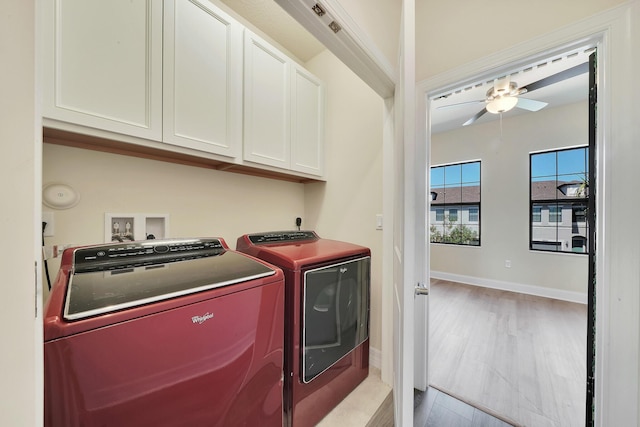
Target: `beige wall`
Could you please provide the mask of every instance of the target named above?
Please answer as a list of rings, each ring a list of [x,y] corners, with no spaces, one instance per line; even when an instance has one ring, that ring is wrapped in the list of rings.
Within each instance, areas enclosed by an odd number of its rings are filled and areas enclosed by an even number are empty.
[[[40,213],[39,209],[40,145],[37,93],[35,69],[35,1],[14,0],[3,3],[0,15],[0,55],[2,62],[0,77],[2,84],[0,99],[0,191],[3,197],[0,218],[4,241],[0,253],[0,269],[3,277],[0,322],[3,326],[0,335],[0,426],[33,426],[41,423],[42,410],[41,343],[41,310],[37,311],[36,280],[40,255]]]
[[[296,216],[304,216],[304,185],[300,184],[181,165],[61,146],[45,144],[43,154],[43,184],[61,182],[71,186],[81,194],[79,205],[67,210],[53,210],[43,205],[43,210],[54,212],[55,236],[46,238],[46,245],[91,244],[104,242],[104,213],[136,213],[169,214],[169,237],[222,237],[233,250],[238,237],[244,233],[294,228]],[[57,272],[59,259],[51,261],[52,276]]]
[[[353,20],[358,27],[368,36],[370,40],[380,51],[393,69],[397,69],[400,28],[401,14],[401,2],[397,0],[376,0],[373,8],[371,0],[352,0],[340,2],[345,11]]]
[[[586,293],[587,279],[587,257],[573,254],[559,254],[529,251],[529,152],[588,144],[588,111],[586,102],[553,108],[547,108],[535,113],[527,113],[503,120],[501,135],[500,121],[478,124],[453,131],[433,135],[431,149],[432,165],[481,159],[481,247],[465,247],[449,245],[431,244],[430,266],[433,271],[462,275],[482,279],[582,293]],[[511,268],[505,268],[505,260],[511,260]]]
[[[417,41],[416,64],[416,79],[420,81],[445,72],[451,69],[513,46],[541,35],[545,34],[623,3],[625,0],[543,0],[531,3],[482,0],[478,1],[454,0],[450,1],[416,1],[416,35]]]
[[[382,213],[382,124],[383,100],[332,54],[326,50],[306,64],[311,71],[327,83],[327,109],[325,130],[327,175],[327,183],[307,184],[305,190],[305,220],[302,224],[315,228],[322,237],[348,241],[369,247],[372,251],[372,272],[370,345],[381,351],[382,235],[382,230],[376,230],[375,214]]]

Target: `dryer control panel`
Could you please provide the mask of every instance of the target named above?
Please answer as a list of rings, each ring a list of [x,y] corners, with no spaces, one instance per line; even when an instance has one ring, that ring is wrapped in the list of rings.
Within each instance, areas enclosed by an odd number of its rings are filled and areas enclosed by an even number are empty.
[[[247,235],[252,244],[260,245],[258,244],[279,243],[286,243],[299,241],[318,240],[319,238],[315,232],[311,231],[280,231],[276,232],[270,232]]]

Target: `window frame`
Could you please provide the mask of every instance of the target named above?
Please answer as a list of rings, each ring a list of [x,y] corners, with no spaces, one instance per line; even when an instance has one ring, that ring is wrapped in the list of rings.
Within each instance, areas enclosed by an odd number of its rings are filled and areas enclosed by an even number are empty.
[[[585,252],[573,252],[573,241],[575,236],[588,236],[588,223],[584,222],[574,221],[577,217],[575,212],[576,206],[588,205],[590,194],[587,188],[582,195],[576,195],[576,180],[568,179],[579,177],[585,184],[588,180],[589,156],[589,148],[587,144],[576,146],[533,152],[529,153],[529,249],[533,251],[572,254],[588,255],[588,243]],[[561,153],[574,150],[584,150],[582,170],[565,171]],[[554,155],[555,161],[554,172],[534,176],[534,157],[539,155]],[[555,197],[541,197],[533,194],[534,182],[554,182]],[[548,234],[553,233],[555,240],[541,240],[541,235],[533,232],[547,229]],[[566,240],[560,238],[561,234],[566,233],[568,229],[572,230]],[[567,219],[563,213],[564,209],[571,210],[571,216]],[[534,214],[535,209],[540,209],[539,215]],[[557,248],[555,249],[543,249],[544,246]],[[569,225],[562,223],[567,220],[571,221]],[[538,191],[545,185],[537,186]],[[542,213],[547,210],[547,217]],[[567,247],[563,249],[563,242]]]
[[[429,216],[435,216],[435,223],[429,220],[429,242],[435,244],[443,244],[447,245],[481,247],[481,227],[482,163],[480,159],[436,165],[430,166],[429,171],[431,179],[434,169],[442,168],[442,186],[435,187],[436,190],[442,190],[445,195],[447,190],[460,193],[460,200],[436,204],[430,203]],[[472,233],[473,237],[465,242],[445,241],[446,233],[445,229],[450,213],[455,210],[456,216],[450,230],[464,227]],[[478,202],[463,202],[463,189],[471,186],[477,187]],[[473,165],[477,163],[477,180],[474,172],[473,180],[465,180],[465,170],[464,165]],[[460,167],[460,179],[453,178],[453,183],[447,184],[446,172],[454,167]],[[433,179],[430,180],[430,187],[431,197],[438,193],[433,191]],[[433,233],[434,226],[436,227],[441,240],[434,240],[434,236],[439,235]],[[471,219],[471,209],[476,209],[475,220]],[[441,214],[442,220],[438,219]]]

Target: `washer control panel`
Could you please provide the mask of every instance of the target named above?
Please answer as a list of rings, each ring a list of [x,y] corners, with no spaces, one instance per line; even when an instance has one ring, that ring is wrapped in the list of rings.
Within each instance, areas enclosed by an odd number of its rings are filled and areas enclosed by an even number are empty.
[[[74,271],[78,273],[85,272],[110,270],[177,261],[221,254],[228,249],[222,240],[218,238],[206,238],[202,239],[183,239],[149,240],[125,243],[116,243],[78,248],[74,252]]]

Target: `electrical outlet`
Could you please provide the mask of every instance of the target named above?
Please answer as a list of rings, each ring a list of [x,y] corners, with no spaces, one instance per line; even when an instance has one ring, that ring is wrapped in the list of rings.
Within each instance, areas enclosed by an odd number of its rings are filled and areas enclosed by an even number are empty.
[[[42,221],[47,223],[46,224],[46,225],[43,232],[43,236],[46,237],[50,237],[54,236],[54,213],[49,211],[45,212],[44,210],[42,213]]]
[[[505,268],[511,268],[511,260],[505,260]]]

